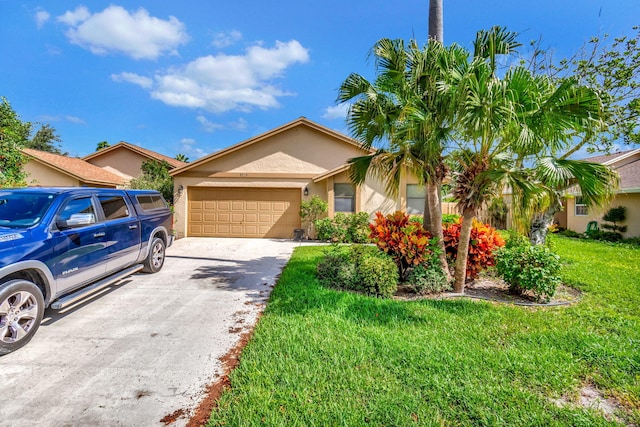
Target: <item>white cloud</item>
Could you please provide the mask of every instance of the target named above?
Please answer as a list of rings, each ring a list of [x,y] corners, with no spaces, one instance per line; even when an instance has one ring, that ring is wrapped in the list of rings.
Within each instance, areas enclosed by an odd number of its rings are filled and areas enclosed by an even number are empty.
[[[205,132],[213,133],[215,130],[219,130],[224,128],[224,126],[220,124],[212,122],[205,117],[201,115],[196,117],[196,120],[201,124],[202,128]]]
[[[297,63],[306,63],[309,59],[309,51],[294,39],[286,43],[277,41],[274,48],[266,48],[259,46],[251,46],[244,55],[211,55],[198,58],[184,66],[172,69],[163,74],[156,75],[151,96],[169,105],[193,108],[202,108],[217,113],[235,110],[248,112],[254,108],[268,109],[279,106],[278,97],[293,95],[273,85],[273,80],[282,77],[287,68]]]
[[[193,138],[183,138],[180,142],[180,148],[179,152],[184,154],[192,160],[197,159],[204,156],[209,154],[204,150],[195,146],[196,142]]]
[[[245,131],[248,127],[248,123],[245,118],[240,118],[234,121],[229,122],[225,124],[217,123],[211,121],[204,116],[200,115],[195,118],[201,125],[203,130],[206,132],[212,133],[218,130],[224,130],[229,129],[239,131]]]
[[[69,115],[59,116],[45,115],[41,115],[38,119],[43,122],[54,122],[67,121],[75,124],[79,124],[83,125],[87,123],[82,119],[76,116]]]
[[[242,35],[239,31],[233,30],[233,31],[226,33],[221,32],[216,34],[211,44],[215,47],[220,48],[224,48],[230,46],[234,44],[242,39]]]
[[[138,75],[134,73],[123,72],[118,74],[112,74],[111,79],[116,82],[128,82],[139,86],[146,89],[150,89],[153,85],[153,80],[150,78]]]
[[[65,12],[65,14],[58,17],[57,20],[69,26],[75,26],[82,22],[87,20],[91,15],[88,9],[84,6],[79,6],[73,11],[69,11]]]
[[[234,130],[243,131],[247,129],[248,127],[248,123],[245,119],[241,118],[237,120],[229,123],[227,127]]]
[[[44,25],[50,18],[50,14],[46,11],[41,9],[36,12],[35,16],[36,24],[38,29],[41,29]]]
[[[341,103],[340,105],[327,107],[322,117],[326,119],[346,119],[351,104],[347,103]]]
[[[58,21],[71,27],[65,33],[70,42],[90,50],[94,54],[104,55],[110,53],[119,53],[127,55],[135,59],[155,59],[164,54],[177,54],[176,48],[187,42],[188,38],[185,29],[185,25],[176,18],[172,16],[165,20],[150,16],[148,11],[143,8],[130,12],[119,6],[112,5],[100,12],[92,14],[85,6],[81,6],[58,17]]]

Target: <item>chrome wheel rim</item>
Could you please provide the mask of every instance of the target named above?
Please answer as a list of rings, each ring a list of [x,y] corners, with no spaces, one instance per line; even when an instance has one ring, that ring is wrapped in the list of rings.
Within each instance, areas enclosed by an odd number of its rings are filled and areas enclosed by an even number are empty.
[[[17,291],[0,302],[0,341],[6,343],[15,343],[26,337],[30,331],[35,325],[38,312],[38,304],[35,296],[29,292],[25,291]]]
[[[157,243],[153,246],[152,255],[152,263],[155,268],[158,268],[162,266],[164,259],[164,245],[160,242],[155,242]]]

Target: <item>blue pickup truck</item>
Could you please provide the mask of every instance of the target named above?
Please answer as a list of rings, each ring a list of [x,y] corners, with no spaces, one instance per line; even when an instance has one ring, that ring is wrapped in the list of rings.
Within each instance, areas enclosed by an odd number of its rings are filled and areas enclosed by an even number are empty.
[[[164,264],[165,250],[172,242],[172,213],[160,193],[149,190],[125,190],[90,188],[24,188],[20,189],[0,189],[0,356],[15,350],[26,344],[35,333],[43,317],[45,308],[62,309],[95,292],[141,270],[150,273],[158,272]]]

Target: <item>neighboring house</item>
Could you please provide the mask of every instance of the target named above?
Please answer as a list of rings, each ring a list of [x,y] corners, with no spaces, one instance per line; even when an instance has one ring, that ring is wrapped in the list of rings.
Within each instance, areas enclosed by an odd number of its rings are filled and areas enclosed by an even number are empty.
[[[28,186],[71,186],[78,187],[82,186],[103,187],[115,188],[124,186],[126,180],[122,177],[97,166],[88,163],[81,159],[59,155],[47,152],[26,148],[21,151],[27,157],[27,161],[24,166],[24,170],[28,175],[26,179]]]
[[[133,178],[140,176],[142,173],[141,167],[143,162],[150,160],[165,161],[173,168],[179,168],[188,164],[186,163],[150,150],[122,141],[114,145],[95,152],[82,159],[87,162],[121,176],[128,182]]]
[[[425,189],[418,187],[416,177],[403,177],[397,198],[386,196],[383,184],[369,177],[360,187],[354,187],[349,180],[347,160],[367,153],[353,139],[302,117],[282,126],[202,158],[170,172],[174,179],[174,198],[176,238],[188,236],[292,238],[293,230],[302,226],[299,213],[301,201],[317,195],[328,202],[330,218],[337,212],[366,212],[370,214],[380,211],[387,213],[400,209],[415,213],[423,212]]]
[[[583,203],[579,193],[570,194],[566,201],[565,210],[556,217],[560,226],[578,232],[584,232],[589,222],[596,221],[600,224],[604,223],[602,217],[606,211],[612,207],[622,206],[626,207],[626,221],[621,225],[627,225],[627,231],[622,236],[627,237],[640,236],[640,148],[603,156],[592,157],[585,160],[610,166],[618,172],[620,179],[620,187],[612,201],[603,209],[592,208]]]

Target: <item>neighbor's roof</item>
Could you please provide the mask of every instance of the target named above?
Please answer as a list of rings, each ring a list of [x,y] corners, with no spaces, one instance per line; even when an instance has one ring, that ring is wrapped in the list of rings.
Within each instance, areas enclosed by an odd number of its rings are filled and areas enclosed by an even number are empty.
[[[188,164],[186,163],[145,148],[128,143],[124,141],[118,143],[84,157],[83,160],[88,161],[120,148],[124,148],[139,154],[151,160],[165,161],[173,168],[180,168]]]
[[[596,156],[584,159],[584,160],[596,163],[599,163],[613,167],[618,172],[620,179],[620,190],[624,192],[626,190],[640,190],[640,149],[636,149],[632,150],[628,150],[608,155]]]
[[[201,158],[180,168],[170,171],[170,175],[174,176],[180,173],[231,153],[249,146],[296,127],[303,125],[334,137],[339,140],[357,147],[361,148],[360,144],[355,140],[341,133],[328,128],[312,121],[303,116],[293,121],[249,139],[216,152]]]
[[[101,184],[122,185],[126,182],[122,177],[112,173],[104,169],[89,163],[79,158],[74,158],[37,150],[26,148],[21,151],[35,161],[50,167],[62,173],[89,184]]]

